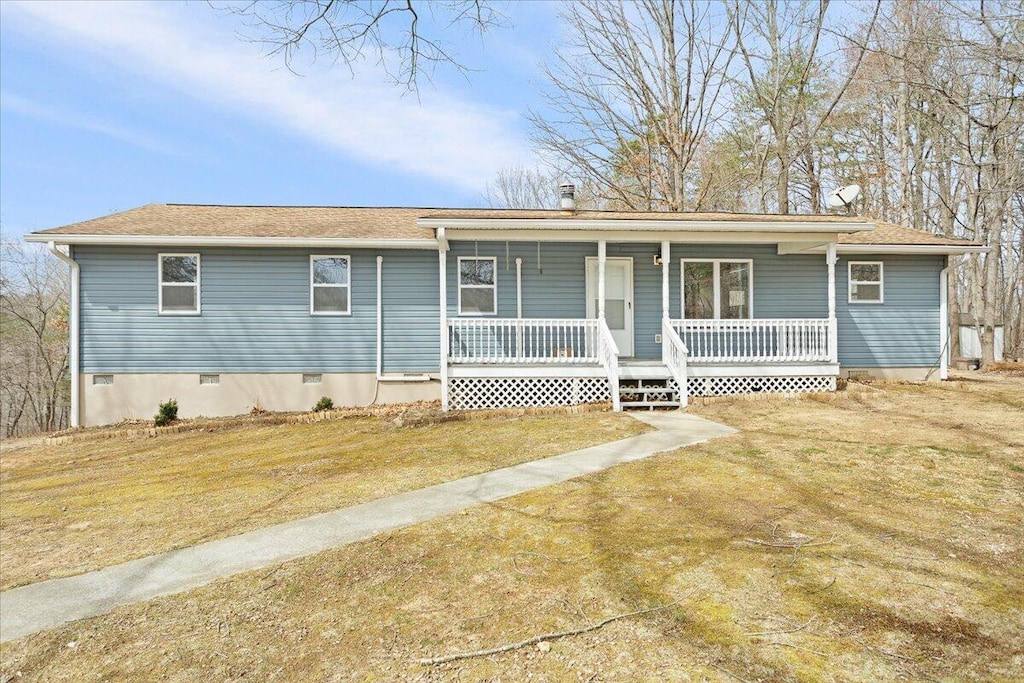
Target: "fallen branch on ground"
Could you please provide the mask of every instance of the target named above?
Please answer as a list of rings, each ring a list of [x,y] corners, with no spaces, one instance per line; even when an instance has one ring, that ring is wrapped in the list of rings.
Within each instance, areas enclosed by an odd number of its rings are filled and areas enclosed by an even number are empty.
[[[465,659],[499,654],[542,642],[582,634],[599,629],[610,623],[620,620],[664,610],[677,605],[693,593],[689,593],[684,597],[670,603],[609,617],[598,622],[587,626],[569,630],[538,635],[515,643],[488,649],[420,659],[418,664],[425,665],[435,665]]]
[[[780,634],[786,634],[795,633],[804,630],[808,626],[816,619],[816,615],[811,617],[808,621],[801,625],[790,629],[782,630],[777,630],[758,632],[750,632],[742,634],[745,636],[752,637],[756,637]]]
[[[763,541],[759,539],[747,538],[743,541],[750,543],[763,546],[776,548],[795,549],[826,545],[834,543],[836,537],[833,537],[828,540],[815,542],[812,538],[805,542],[800,539],[773,541]]]

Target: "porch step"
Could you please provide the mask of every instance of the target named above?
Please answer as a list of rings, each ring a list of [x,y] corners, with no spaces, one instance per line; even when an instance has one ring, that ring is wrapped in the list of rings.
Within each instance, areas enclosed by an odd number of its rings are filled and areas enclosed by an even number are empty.
[[[680,408],[680,403],[678,393],[674,388],[670,387],[667,379],[657,378],[655,379],[624,379],[620,382],[619,391],[621,405],[622,409],[645,409],[652,410],[656,408]]]
[[[679,401],[636,401],[634,402],[621,402],[620,406],[624,409],[629,409],[646,408],[650,409],[657,408],[679,408],[680,406]]]

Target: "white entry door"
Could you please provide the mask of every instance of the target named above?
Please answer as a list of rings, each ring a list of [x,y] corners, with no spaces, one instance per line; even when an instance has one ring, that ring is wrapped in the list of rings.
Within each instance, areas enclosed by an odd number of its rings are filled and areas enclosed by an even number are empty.
[[[605,266],[605,315],[606,321],[622,357],[632,357],[634,353],[633,278],[633,258],[623,257],[608,257]],[[598,317],[598,257],[586,257],[586,283],[587,317],[592,319]]]

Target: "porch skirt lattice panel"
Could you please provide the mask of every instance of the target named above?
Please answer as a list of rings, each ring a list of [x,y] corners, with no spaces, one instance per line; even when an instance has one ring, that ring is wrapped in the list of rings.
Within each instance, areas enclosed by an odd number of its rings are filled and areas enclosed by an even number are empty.
[[[463,410],[517,407],[533,407],[564,406],[607,401],[611,400],[608,378],[580,377],[550,377],[488,378],[458,377],[449,379],[449,404],[452,409]]]
[[[740,394],[767,393],[780,393],[784,394],[829,392],[836,390],[836,376],[752,376],[750,377],[691,377],[688,381],[688,391],[690,396],[724,396]],[[674,380],[670,384],[676,387]]]

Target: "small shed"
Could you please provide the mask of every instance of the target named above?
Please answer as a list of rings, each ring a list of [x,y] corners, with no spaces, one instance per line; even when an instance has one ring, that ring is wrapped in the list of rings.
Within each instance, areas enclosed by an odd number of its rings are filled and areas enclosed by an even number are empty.
[[[960,355],[962,359],[980,360],[982,356],[982,348],[978,331],[979,320],[975,316],[968,314],[961,314],[959,324],[959,333]],[[997,362],[1003,361],[1003,355],[1004,327],[1002,321],[997,321],[995,325],[994,344],[994,357]]]

